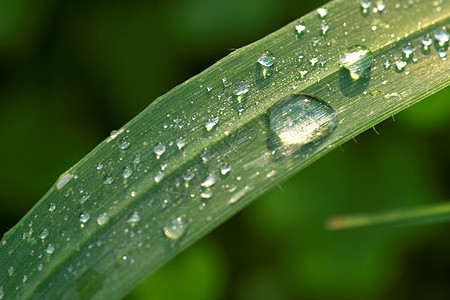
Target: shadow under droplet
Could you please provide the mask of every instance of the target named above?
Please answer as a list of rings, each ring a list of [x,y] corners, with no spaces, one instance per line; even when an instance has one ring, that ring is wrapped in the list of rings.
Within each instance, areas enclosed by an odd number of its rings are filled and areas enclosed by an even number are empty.
[[[348,97],[352,97],[362,93],[366,90],[370,81],[371,77],[371,72],[370,68],[365,69],[358,80],[353,79],[350,75],[350,72],[346,69],[342,68],[339,72],[338,77],[339,75],[339,82],[340,90],[344,95]]]

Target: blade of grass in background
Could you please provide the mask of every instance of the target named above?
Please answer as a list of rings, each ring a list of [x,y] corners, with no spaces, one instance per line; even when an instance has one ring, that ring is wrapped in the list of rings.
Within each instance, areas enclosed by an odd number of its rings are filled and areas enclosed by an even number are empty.
[[[147,275],[240,210],[261,194],[346,141],[388,117],[448,85],[449,77],[444,25],[449,25],[450,12],[449,3],[442,3],[438,8],[430,2],[411,3],[407,1],[389,2],[375,10],[362,7],[358,1],[332,1],[318,12],[313,12],[259,41],[236,51],[213,66],[162,96],[135,118],[101,144],[85,158],[61,176],[55,185],[27,215],[2,240],[0,262],[5,268],[0,275],[0,286],[5,297],[26,298],[48,297],[61,299],[84,298],[118,298],[128,292]],[[364,46],[373,52],[373,57],[359,70],[350,71],[339,67],[339,60],[350,47],[364,51]],[[350,69],[356,65],[340,61]],[[298,93],[313,95],[305,97]]]
[[[447,222],[450,218],[450,205],[446,203],[426,207],[418,208],[406,208],[401,210],[391,211],[381,213],[365,214],[337,217],[333,217],[328,221],[327,226],[330,230],[339,230],[366,227],[388,225],[411,225],[427,223]]]

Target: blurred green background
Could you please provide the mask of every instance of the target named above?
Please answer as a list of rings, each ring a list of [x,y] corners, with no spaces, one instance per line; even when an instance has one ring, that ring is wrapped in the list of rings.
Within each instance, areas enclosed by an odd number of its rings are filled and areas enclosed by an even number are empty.
[[[411,207],[450,199],[450,89],[448,88],[401,113],[377,126],[380,136],[370,130],[330,154],[263,197],[139,285],[126,299],[435,299],[449,299],[450,259],[449,224],[399,228],[362,229],[342,232],[329,232],[324,229],[325,220],[334,215]],[[9,229],[43,196],[59,175],[84,156],[108,135],[111,130],[119,128],[162,94],[208,67],[232,50],[259,39],[298,17],[320,6],[325,1],[250,0],[213,1],[209,0],[125,1],[1,0],[0,9],[0,234]]]

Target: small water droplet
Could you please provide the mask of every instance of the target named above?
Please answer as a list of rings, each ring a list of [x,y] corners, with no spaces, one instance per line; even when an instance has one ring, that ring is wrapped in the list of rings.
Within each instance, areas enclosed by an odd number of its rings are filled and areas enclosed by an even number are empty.
[[[52,244],[48,244],[45,250],[47,254],[51,254],[54,253],[55,248]]]
[[[86,201],[90,198],[90,194],[88,193],[86,193],[86,194],[82,196],[80,200],[80,204],[84,203]]]
[[[274,63],[276,59],[272,52],[271,52],[267,50],[265,51],[263,51],[259,56],[257,60],[258,63],[264,67],[271,67]]]
[[[141,159],[140,155],[136,155],[135,159],[133,160],[133,164],[139,164],[141,160]]]
[[[186,181],[190,181],[194,178],[195,174],[189,170],[187,170],[183,175],[183,179]]]
[[[96,169],[99,170],[103,169],[104,165],[100,162],[96,165]]]
[[[57,206],[53,203],[50,203],[48,211],[49,210],[51,212],[55,211],[56,207]]]
[[[318,61],[319,61],[318,58],[314,57],[309,60],[311,66],[315,66]]]
[[[186,223],[182,217],[176,217],[178,218],[173,218],[168,221],[164,226],[163,229],[164,233],[169,239],[173,240],[177,240],[181,238],[184,234],[185,233],[187,228],[187,224]]]
[[[222,82],[224,87],[227,88],[229,85],[228,80],[227,82],[227,78],[223,77],[225,78],[222,78]]]
[[[248,93],[250,87],[249,86],[245,81],[241,81],[236,83],[233,85],[233,94],[237,96],[241,96],[247,93]]]
[[[283,98],[270,108],[269,114],[270,116],[270,126],[272,130],[278,137],[283,144],[288,145],[295,145],[300,146],[321,140],[332,132],[337,125],[337,118],[333,109],[317,98],[309,95],[299,94],[293,94]]]
[[[127,223],[131,223],[132,224],[136,223],[140,221],[140,217],[137,211],[135,211],[131,217],[127,220]]]
[[[306,30],[306,26],[304,25],[303,21],[299,21],[295,26],[296,33],[299,35],[300,35]]]
[[[320,18],[325,18],[327,16],[328,10],[325,8],[319,8],[318,7],[317,12]]]
[[[307,70],[299,70],[300,76],[301,78],[305,78],[305,77],[308,72]]]
[[[9,276],[12,276],[14,273],[14,268],[15,267],[11,266],[8,268],[8,272]]]
[[[111,131],[110,136],[110,140],[113,140],[120,134],[125,130],[123,128],[119,130],[115,130]]]
[[[204,124],[207,131],[211,131],[214,127],[219,121],[219,117],[215,117],[213,118],[212,118],[206,121]]]
[[[250,187],[249,186],[245,186],[244,188],[234,193],[231,197],[228,202],[230,204],[234,204],[238,202],[250,189]]]
[[[59,179],[56,185],[57,189],[59,190],[65,186],[74,176],[73,174],[64,173]]]
[[[356,80],[360,78],[362,72],[370,67],[373,61],[373,56],[372,52],[368,50],[365,46],[358,45],[354,45],[348,49],[349,50],[342,55],[339,61],[340,66],[345,68],[350,71],[351,77]]]
[[[2,287],[1,285],[0,290],[0,299],[3,299],[4,295],[3,285]]]
[[[43,240],[49,235],[49,230],[46,228],[45,227],[41,233],[40,232],[39,238]]]
[[[223,164],[220,168],[220,171],[222,175],[225,175],[231,171],[231,167],[227,164]]]
[[[158,174],[154,177],[154,181],[157,183],[159,183],[163,178],[165,174],[163,172],[159,171],[158,170]]]
[[[28,278],[27,275],[24,275],[22,281],[24,284],[26,282]]]
[[[131,167],[129,166],[125,166],[122,173],[123,178],[126,179],[130,177],[133,173],[133,171]]]
[[[37,268],[39,271],[42,271],[43,267],[43,265],[44,264],[40,263]]]
[[[375,14],[376,12],[381,13],[383,12],[385,8],[385,4],[383,0],[378,0],[376,4],[376,7],[374,9]]]
[[[79,221],[84,224],[85,223],[89,220],[90,216],[89,212],[85,211],[84,211],[80,214],[79,219]]]
[[[123,137],[117,140],[117,144],[120,149],[124,150],[128,149],[131,144],[126,137]]]
[[[389,60],[386,60],[383,64],[383,65],[385,69],[389,69],[391,65],[391,64]]]
[[[433,40],[432,39],[430,35],[428,34],[427,34],[421,38],[421,41],[424,51],[428,51],[429,50],[429,46],[432,45]]]
[[[156,144],[153,149],[155,154],[157,155],[157,159],[159,159],[161,155],[163,155],[164,154],[166,150],[166,146],[164,144],[158,143],[160,144]]]
[[[407,64],[407,62],[399,60],[397,61],[395,61],[395,63],[397,71],[403,71],[405,67]]]
[[[361,7],[361,11],[363,15],[367,15],[371,6],[371,1],[367,0],[361,0],[360,3]]]
[[[111,174],[108,174],[108,176],[107,174],[103,183],[106,185],[111,185],[114,181],[114,179]]]
[[[203,190],[202,190],[200,194],[201,198],[208,199],[212,197],[213,195],[213,193],[211,189],[207,188]]]
[[[176,144],[179,150],[181,150],[186,144],[185,138],[184,140],[181,136],[180,139],[179,137],[176,141]]]
[[[109,217],[107,214],[108,213],[103,213],[99,215],[96,220],[98,224],[98,225],[102,226],[103,225],[108,221]]]
[[[443,48],[439,48],[438,50],[438,54],[442,61],[445,61],[447,58],[447,53],[446,49],[442,47]]]
[[[449,38],[450,40],[450,35],[445,27],[442,27],[435,32],[434,36],[440,47],[444,47],[447,42],[448,44]]]
[[[210,187],[214,185],[216,183],[217,179],[214,173],[210,173],[201,184],[202,187]]]
[[[210,158],[210,154],[208,150],[206,148],[202,151],[201,156],[202,160],[204,163],[208,162]]]
[[[406,59],[409,59],[412,55],[414,51],[414,49],[410,43],[409,43],[402,45],[402,51]]]
[[[328,30],[329,30],[329,25],[324,22],[322,22],[321,25],[321,34],[325,36],[326,35]]]

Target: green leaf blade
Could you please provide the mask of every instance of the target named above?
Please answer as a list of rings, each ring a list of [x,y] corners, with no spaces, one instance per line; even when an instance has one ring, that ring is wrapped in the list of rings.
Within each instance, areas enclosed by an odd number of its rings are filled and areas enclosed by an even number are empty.
[[[88,298],[117,298],[123,296],[147,275],[246,206],[258,196],[354,136],[449,84],[449,63],[440,59],[433,45],[428,53],[421,53],[420,37],[450,23],[450,8],[448,3],[442,3],[440,12],[436,13],[432,4],[426,1],[411,5],[405,0],[398,9],[393,2],[388,2],[385,12],[362,16],[358,2],[340,1],[327,3],[328,14],[325,20],[330,27],[326,37],[320,35],[321,20],[315,11],[301,18],[309,31],[296,38],[294,22],[261,40],[234,52],[208,69],[162,96],[120,130],[118,135],[110,137],[66,173],[71,179],[66,183],[59,181],[24,218],[21,222],[5,235],[0,250],[0,265],[5,266],[0,275],[0,283],[7,297],[24,298],[52,297],[61,299]],[[319,141],[283,153],[286,147],[274,140],[269,113],[271,107],[286,96],[300,93],[310,94],[322,100],[336,111],[339,124],[332,133]],[[339,58],[348,47],[360,43],[372,50],[375,58],[369,73],[354,82],[338,64]],[[391,63],[402,59],[401,46],[408,41],[414,45],[417,62],[408,64],[403,72],[397,72],[394,64],[387,71],[383,65],[387,59]],[[265,50],[271,50],[276,58],[271,75],[264,78],[261,67],[256,62],[258,55]],[[164,228],[169,221],[179,217],[185,225],[183,235],[175,241],[167,237]],[[233,93],[233,86],[223,87],[224,78],[232,85],[244,80],[251,88],[240,103]],[[218,122],[209,132],[205,123],[216,118]],[[225,174],[220,173],[222,165],[229,165],[232,170]],[[215,178],[215,184],[203,184],[212,173]],[[38,236],[46,228],[50,234],[43,239]],[[195,174],[191,180],[184,180],[187,172]],[[156,145],[165,145],[165,151],[160,150],[154,151]],[[186,143],[182,148],[176,144],[180,138]],[[125,168],[133,172],[125,179]],[[302,79],[299,70],[308,72]],[[52,204],[56,205],[55,211],[48,211]],[[318,59],[314,66],[310,65],[312,59]],[[11,276],[8,271],[11,266],[14,270]],[[125,143],[131,144],[123,150]]]

